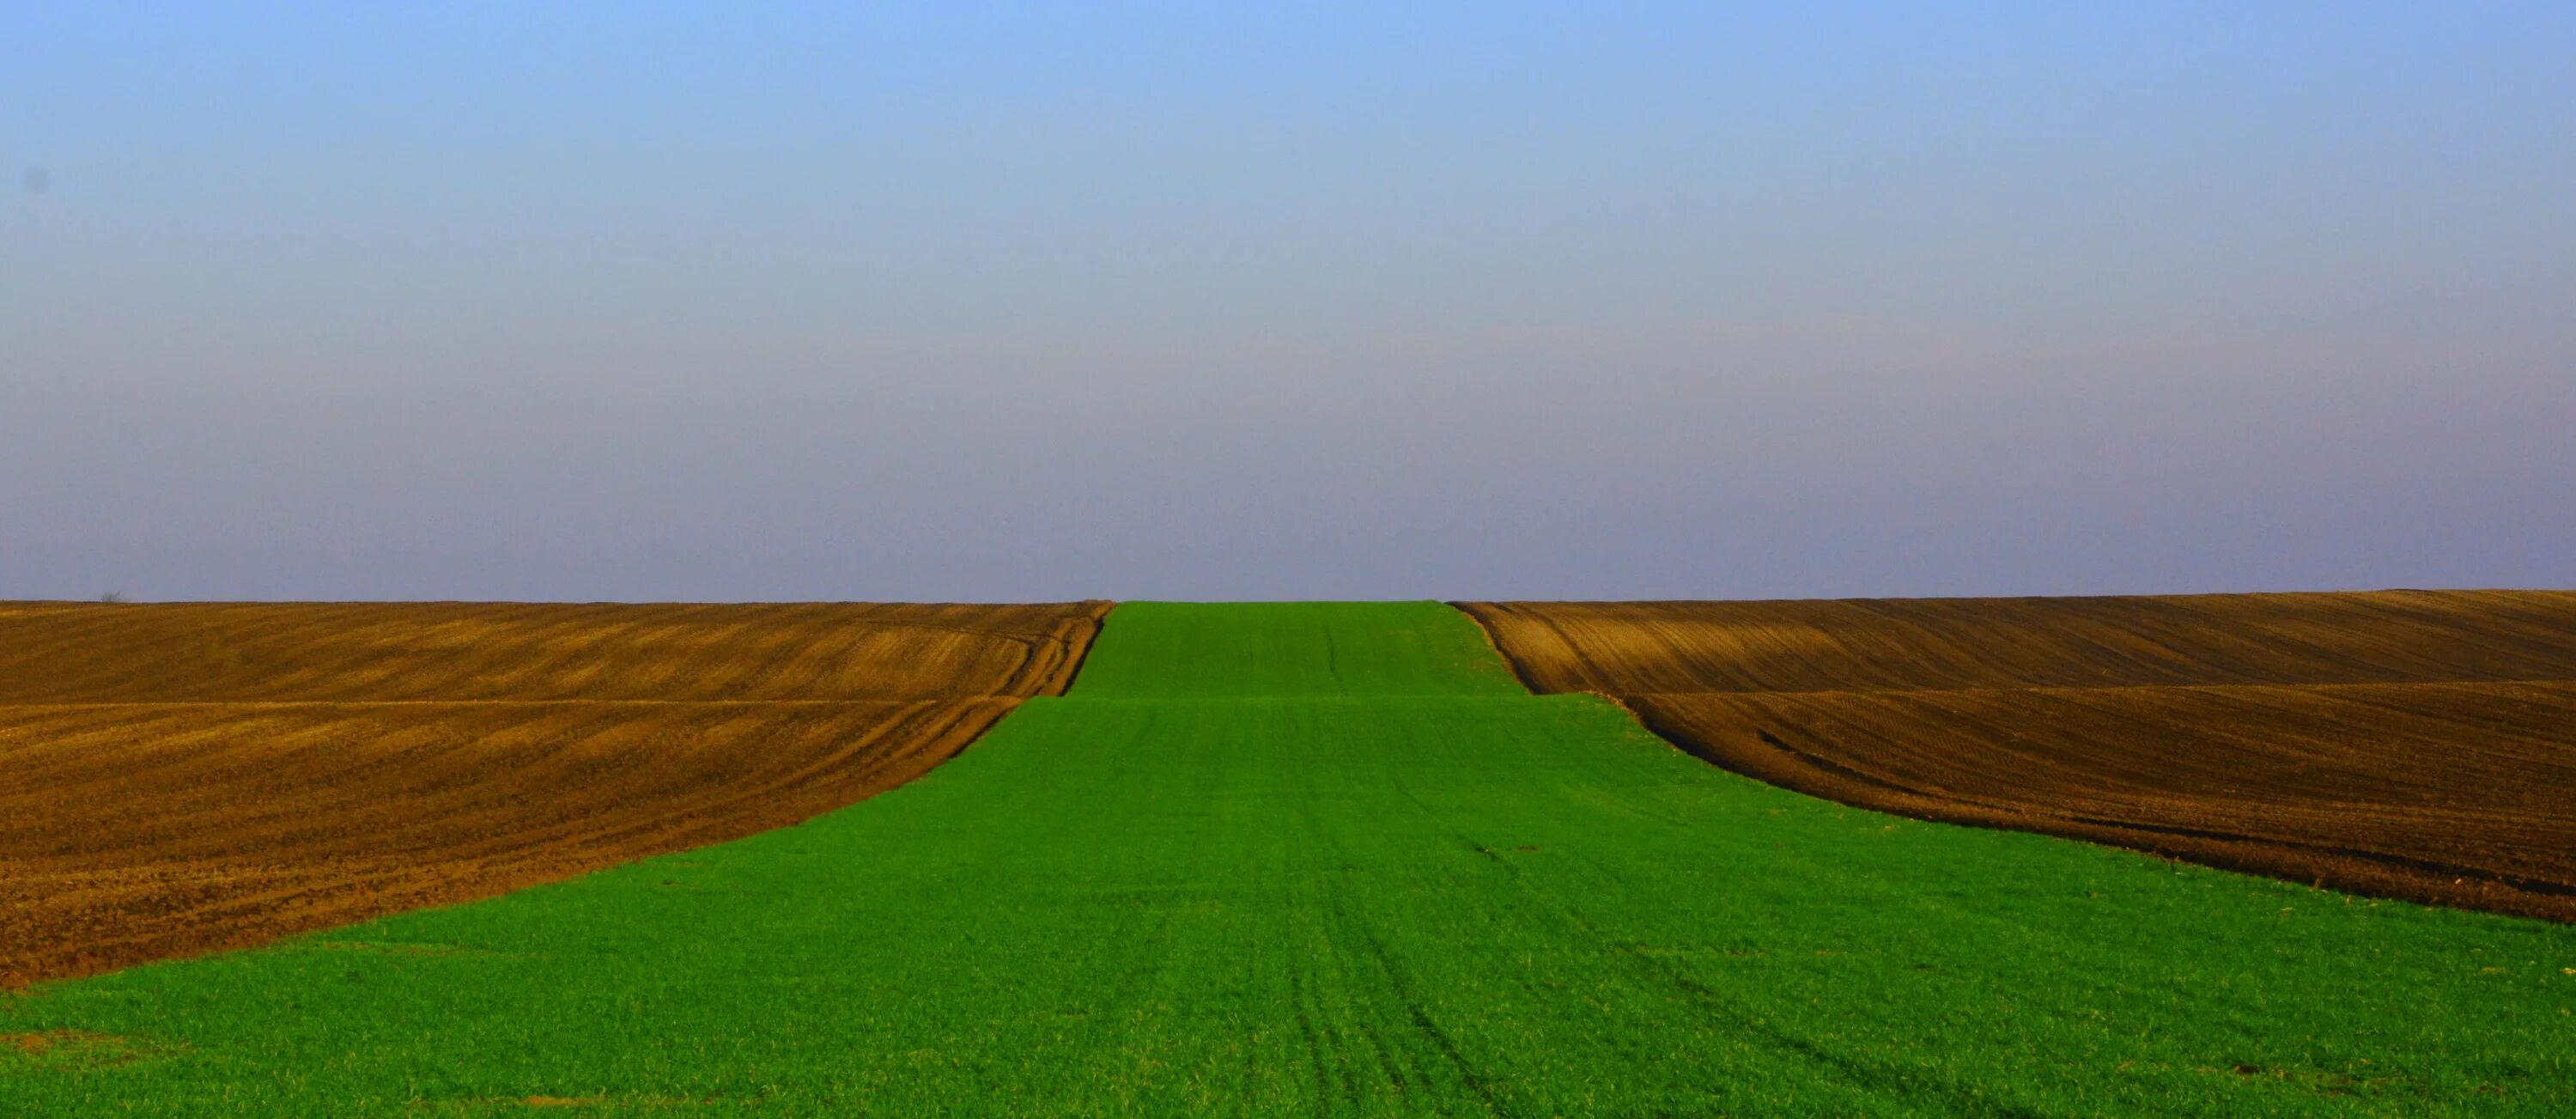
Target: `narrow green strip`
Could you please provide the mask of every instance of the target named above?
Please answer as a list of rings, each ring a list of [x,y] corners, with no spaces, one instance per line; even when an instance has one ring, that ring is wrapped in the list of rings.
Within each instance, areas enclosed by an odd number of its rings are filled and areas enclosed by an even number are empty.
[[[1365,697],[1439,695],[1528,698],[1525,691],[1473,621],[1439,602],[1191,604],[1132,602],[1119,605],[1112,614],[1118,637],[1096,643],[1071,694],[1081,698],[1235,698],[1257,696]]]
[[[1722,773],[1674,752],[1602,701],[1489,687],[1499,667],[1457,615],[1424,603],[1373,606],[1119,608],[1071,697],[1030,702],[954,763],[905,788],[809,824],[457,909],[407,915],[254,953],[132,970],[0,1002],[0,1032],[58,1038],[42,1055],[0,1046],[0,1114],[519,1114],[531,1096],[597,1102],[597,1113],[1160,1115],[2570,1115],[2576,1107],[2576,931],[2548,924],[2366,901],[2038,837],[1907,822],[1803,798]]]

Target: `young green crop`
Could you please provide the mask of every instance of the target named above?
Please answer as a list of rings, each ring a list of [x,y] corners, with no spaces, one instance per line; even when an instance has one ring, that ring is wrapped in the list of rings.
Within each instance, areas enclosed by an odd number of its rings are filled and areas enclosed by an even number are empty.
[[[406,915],[254,952],[130,970],[1,1002],[0,1084],[0,1114],[503,1114],[558,1101],[605,1113],[1160,1115],[2576,1115],[2576,933],[2555,925],[2360,900],[2045,838],[1906,822],[1779,792],[1685,758],[1594,697],[1522,695],[1467,621],[1436,606],[1121,606],[1068,698],[1031,701],[951,764],[904,788],[807,824],[470,906]]]
[[[1420,695],[1525,699],[1530,697],[1478,627],[1449,608],[1433,603],[1293,603],[1193,604],[1129,602],[1114,609],[1117,639],[1096,641],[1077,675],[1075,695],[1083,699],[1128,698],[1370,697]]]

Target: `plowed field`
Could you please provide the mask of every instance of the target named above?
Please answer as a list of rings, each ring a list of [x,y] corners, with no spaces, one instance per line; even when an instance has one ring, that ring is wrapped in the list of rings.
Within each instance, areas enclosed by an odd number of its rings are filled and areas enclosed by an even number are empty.
[[[2576,679],[2576,592],[2398,592],[2114,597],[1708,602],[1466,603],[1534,690],[1547,693],[1859,691],[2154,685],[2362,683]]]
[[[1045,694],[1059,691],[1107,605],[765,604],[622,604],[336,603],[118,605],[42,603],[0,605],[0,703],[474,700],[892,700]]]
[[[2369,594],[1734,603],[1466,604],[1534,688],[1611,694],[1666,737],[1719,765],[1815,795],[1922,818],[2041,831],[2386,896],[2576,921],[2576,682],[2576,594],[2539,592],[2386,592]]]
[[[462,901],[797,822],[910,780],[956,752],[1026,695],[1061,693],[1105,608],[1099,604],[1030,607],[762,606],[527,607],[439,605],[30,606],[1,609],[0,702],[0,982],[12,986],[267,940],[401,910]]]

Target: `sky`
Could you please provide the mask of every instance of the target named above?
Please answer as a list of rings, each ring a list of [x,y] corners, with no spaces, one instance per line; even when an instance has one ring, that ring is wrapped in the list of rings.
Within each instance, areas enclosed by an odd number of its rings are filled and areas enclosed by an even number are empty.
[[[922,4],[0,5],[0,598],[1031,601],[1076,598],[1757,598],[2576,585],[2576,34],[2576,4],[988,5]]]

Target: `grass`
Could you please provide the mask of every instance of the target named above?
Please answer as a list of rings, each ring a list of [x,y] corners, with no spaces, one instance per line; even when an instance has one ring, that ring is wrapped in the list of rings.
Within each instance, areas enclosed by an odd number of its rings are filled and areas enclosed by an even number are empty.
[[[1520,695],[1467,620],[1436,605],[1193,607],[1135,604],[1116,611],[1070,696],[1029,701],[957,760],[904,788],[806,824],[459,908],[407,914],[254,952],[130,970],[0,1000],[0,1035],[81,1040],[0,1050],[0,1114],[510,1114],[541,1106],[605,1114],[2095,1115],[2567,1115],[2576,1108],[2576,931],[2536,922],[2366,901],[2040,837],[1907,822],[1780,792],[1689,760],[1595,697]]]
[[[1119,638],[1095,643],[1076,680],[1083,699],[1131,698],[1386,697],[1407,695],[1528,699],[1527,693],[1476,626],[1445,607],[1429,603],[1261,603],[1216,605],[1130,602],[1114,609]]]

